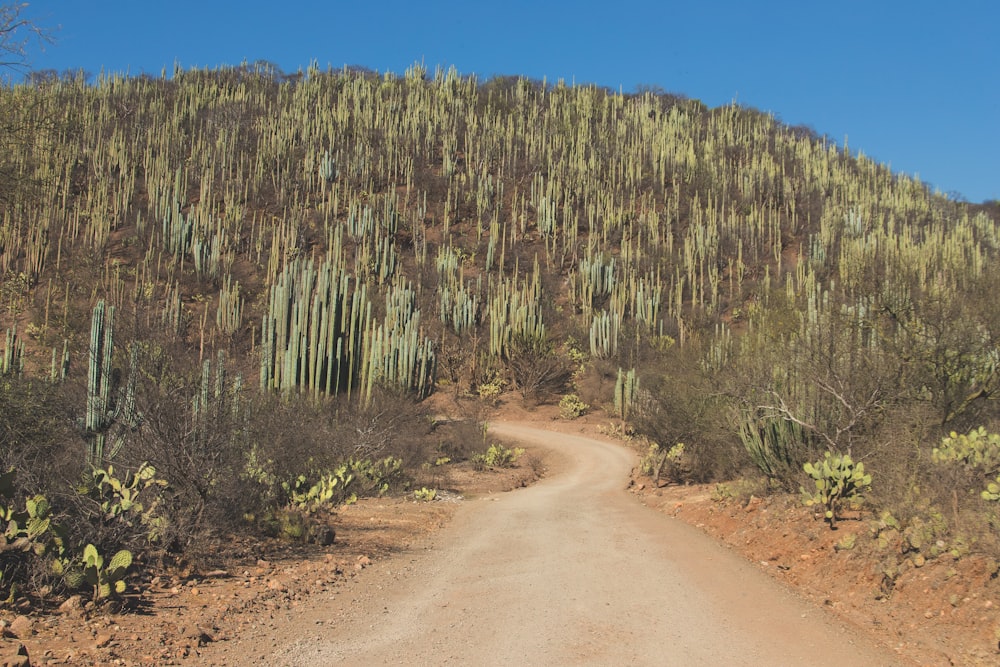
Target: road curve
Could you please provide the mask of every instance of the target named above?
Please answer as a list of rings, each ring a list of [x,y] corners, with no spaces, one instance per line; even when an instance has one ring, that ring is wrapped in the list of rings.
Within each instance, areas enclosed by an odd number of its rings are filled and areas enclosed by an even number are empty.
[[[392,571],[373,573],[372,584],[352,600],[332,601],[303,619],[301,636],[280,640],[270,655],[259,655],[265,665],[390,665],[394,664],[503,665],[661,665],[792,666],[897,665],[908,664],[822,610],[796,596],[699,531],[640,504],[623,489],[636,457],[623,447],[583,437],[541,430],[525,424],[494,423],[491,431],[505,439],[551,450],[558,460],[555,473],[527,489],[466,502],[430,551],[395,558],[380,565]]]

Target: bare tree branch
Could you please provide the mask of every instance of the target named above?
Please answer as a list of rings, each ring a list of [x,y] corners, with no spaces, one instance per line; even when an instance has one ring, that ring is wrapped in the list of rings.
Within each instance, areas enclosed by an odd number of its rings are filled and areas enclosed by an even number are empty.
[[[28,52],[30,44],[35,40],[41,45],[53,42],[51,31],[39,26],[33,21],[23,15],[24,10],[28,7],[28,3],[0,4],[0,67],[21,71],[27,68],[29,64]]]
[[[755,406],[769,416],[780,418],[794,423],[825,441],[834,450],[840,450],[843,436],[848,435],[860,424],[865,416],[883,407],[883,402],[880,398],[880,388],[876,387],[858,404],[853,403],[829,381],[814,377],[812,382],[819,389],[830,396],[843,407],[844,419],[832,426],[832,432],[797,417],[781,395],[772,390],[768,392],[774,397],[776,404]],[[834,376],[838,384],[843,384]]]

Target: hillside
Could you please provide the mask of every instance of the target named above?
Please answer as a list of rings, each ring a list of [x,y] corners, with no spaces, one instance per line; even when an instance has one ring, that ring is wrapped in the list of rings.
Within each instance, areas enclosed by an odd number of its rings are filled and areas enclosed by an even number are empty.
[[[104,555],[122,548],[183,553],[231,530],[289,531],[306,508],[398,486],[404,470],[471,459],[486,446],[475,425],[431,423],[427,396],[479,397],[487,408],[503,391],[517,390],[526,403],[562,402],[567,416],[604,408],[657,445],[649,462],[670,481],[717,482],[749,475],[757,495],[814,486],[802,466],[831,452],[862,461],[872,480],[853,480],[893,564],[948,553],[1000,556],[995,529],[1000,437],[996,435],[1000,313],[995,305],[1000,216],[997,207],[954,202],[811,131],[737,105],[713,108],[675,94],[630,94],[507,77],[486,80],[414,66],[402,75],[310,69],[288,77],[265,67],[173,72],[171,76],[52,81],[1,89],[0,222],[0,324],[5,330],[0,467],[17,471],[5,495],[10,512],[38,492],[50,498],[72,544],[93,544]],[[123,510],[114,475],[144,498],[145,508]],[[20,554],[6,564],[3,582],[36,566]],[[70,493],[82,474],[91,480],[81,499]]]

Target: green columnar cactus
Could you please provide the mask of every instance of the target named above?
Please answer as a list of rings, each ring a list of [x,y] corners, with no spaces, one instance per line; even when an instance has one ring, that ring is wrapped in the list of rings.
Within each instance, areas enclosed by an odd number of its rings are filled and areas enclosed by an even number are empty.
[[[590,349],[592,357],[606,359],[617,353],[618,343],[618,335],[620,327],[621,317],[603,310],[594,315],[591,325],[590,336]]]
[[[805,435],[801,426],[791,421],[774,417],[763,418],[748,412],[740,416],[739,435],[744,447],[754,463],[770,478],[783,478],[793,467],[793,451],[804,441]]]
[[[216,319],[218,330],[229,337],[239,331],[242,323],[243,299],[240,294],[240,284],[238,280],[233,284],[231,276],[227,275],[220,291]]]
[[[536,256],[534,270],[530,278],[526,276],[521,287],[514,281],[501,277],[497,284],[491,284],[489,302],[487,308],[490,320],[490,352],[496,359],[507,359],[512,340],[519,338],[530,341],[545,341],[545,326],[542,320],[540,273]],[[515,266],[515,275],[519,272]]]
[[[543,237],[548,238],[554,234],[556,227],[556,203],[547,197],[543,196],[538,204],[537,211],[538,211],[537,226],[539,231]]]
[[[430,340],[420,338],[419,311],[415,309],[415,295],[411,287],[397,284],[386,290],[386,320],[381,326],[374,321],[366,284],[357,281],[351,289],[351,276],[343,269],[343,263],[335,264],[328,259],[318,266],[311,260],[297,260],[287,266],[271,289],[270,305],[262,323],[261,386],[287,392],[294,388],[316,395],[358,391],[369,399],[375,383],[384,382],[426,395],[433,385],[434,357]]]
[[[103,458],[105,434],[111,403],[111,385],[114,320],[115,307],[110,305],[106,310],[104,301],[100,300],[93,310],[89,360],[86,419],[86,429],[90,439],[90,445],[87,461],[94,466],[99,466]]]
[[[180,203],[175,200],[162,220],[162,235],[165,248],[173,257],[178,262],[190,249],[196,226],[194,216],[186,216],[181,212]]]
[[[365,362],[367,367],[362,376],[365,399],[370,400],[373,386],[380,382],[416,392],[419,396],[426,396],[431,387],[434,371],[434,356],[432,346],[427,338],[420,342],[420,311],[415,308],[415,294],[409,285],[397,284],[386,294],[386,317],[383,325],[372,328],[370,336],[365,339],[369,344]]]
[[[335,162],[328,149],[324,154],[319,166],[319,176],[323,185],[324,191],[328,184],[332,183],[336,180],[338,173]]]
[[[632,282],[632,288],[629,292],[632,305],[632,314],[636,320],[647,324],[650,332],[654,331],[655,326],[659,319],[659,311],[663,289],[657,276],[649,275]]]
[[[57,348],[53,347],[50,374],[50,382],[54,384],[64,380],[69,370],[70,360],[68,345],[68,340],[64,340],[63,350],[61,356],[57,356]]]
[[[473,329],[479,324],[480,308],[479,291],[473,291],[460,283],[457,288],[443,287],[440,292],[440,318],[443,324],[451,324],[456,334],[461,335]]]
[[[16,326],[8,329],[7,328],[5,345],[2,356],[0,356],[0,374],[14,373],[20,374],[23,368],[23,361],[24,345],[17,335]]]
[[[167,283],[164,305],[161,315],[161,323],[164,329],[175,335],[180,334],[183,313],[179,282],[175,282],[172,287]]]
[[[619,368],[614,393],[614,405],[616,414],[623,419],[627,419],[631,416],[638,392],[639,382],[634,368],[627,371]]]
[[[580,261],[577,273],[573,277],[573,290],[577,302],[585,313],[590,311],[600,299],[611,294],[617,284],[616,277],[616,261],[614,257],[606,257],[600,254],[594,255],[588,247],[587,253]]]
[[[117,395],[112,395],[113,384],[114,306],[106,306],[102,299],[93,310],[89,358],[85,431],[88,442],[87,463],[94,467],[100,467],[105,458],[112,458],[124,443],[126,430],[136,430],[141,423],[141,416],[137,411],[135,401],[137,354],[137,348],[133,345],[130,352],[130,369],[126,385],[118,389]],[[117,423],[120,427],[109,451],[105,451],[107,433]]]

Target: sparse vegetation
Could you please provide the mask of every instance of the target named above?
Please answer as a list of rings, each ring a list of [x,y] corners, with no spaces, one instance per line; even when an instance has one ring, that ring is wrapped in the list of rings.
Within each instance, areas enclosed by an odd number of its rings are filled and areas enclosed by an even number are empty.
[[[524,454],[525,450],[522,448],[510,448],[500,443],[492,443],[484,453],[476,454],[473,458],[473,462],[478,466],[485,468],[507,468],[512,467],[517,460]]]
[[[1000,318],[994,304],[1000,231],[996,207],[954,201],[818,136],[735,104],[712,109],[695,100],[648,90],[635,94],[510,78],[489,80],[415,66],[402,74],[310,69],[289,78],[269,67],[247,65],[217,70],[176,70],[169,76],[39,77],[0,89],[0,178],[16,178],[0,199],[0,327],[7,332],[0,362],[0,470],[17,469],[18,484],[7,510],[23,512],[26,499],[49,498],[72,545],[93,545],[97,554],[182,554],[232,531],[254,530],[271,518],[399,489],[408,470],[442,457],[493,468],[512,464],[519,451],[456,433],[443,438],[423,402],[440,384],[495,409],[512,389],[528,404],[557,400],[566,419],[602,409],[615,415],[614,433],[646,436],[644,442],[685,443],[683,457],[649,451],[653,477],[728,483],[743,475],[763,474],[765,492],[823,482],[817,501],[834,523],[839,503],[863,491],[873,512],[891,511],[905,530],[953,508],[934,539],[994,552],[996,463],[988,447],[998,422]],[[815,460],[825,452],[852,452],[826,474]],[[118,515],[105,509],[112,477],[122,483]],[[31,569],[20,554],[5,571],[5,582]],[[878,472],[869,489],[860,461]]]

